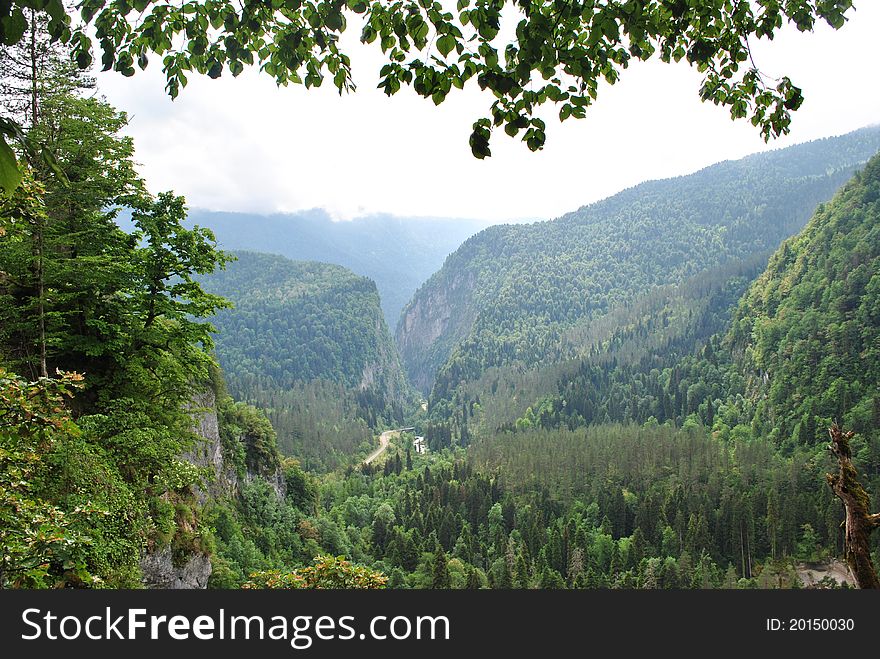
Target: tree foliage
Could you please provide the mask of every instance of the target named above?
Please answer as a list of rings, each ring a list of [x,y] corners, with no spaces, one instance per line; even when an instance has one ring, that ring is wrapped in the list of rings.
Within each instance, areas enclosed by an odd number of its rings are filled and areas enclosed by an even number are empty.
[[[194,552],[210,553],[211,533],[200,522],[194,488],[201,484],[202,473],[181,458],[194,439],[193,393],[206,386],[212,364],[210,326],[203,320],[226,302],[204,292],[194,277],[221,266],[225,260],[208,231],[183,228],[184,200],[170,193],[151,197],[135,173],[131,140],[120,135],[127,118],[99,99],[85,97],[76,84],[38,84],[38,112],[26,136],[52,145],[63,179],[39,159],[22,170],[22,184],[0,200],[0,361],[4,370],[3,447],[4,547],[3,586],[88,586],[133,587],[141,584],[139,561],[145,553],[170,547],[175,561],[184,561]],[[135,232],[127,235],[113,221],[121,205],[132,207]],[[47,377],[56,372],[81,372],[74,392],[70,376]],[[44,72],[45,80],[64,79],[66,68]],[[59,402],[65,389],[74,395],[63,407]]]
[[[823,437],[832,420],[865,435],[875,431],[880,421],[877,387],[880,382],[880,194],[880,157],[875,157],[826,204],[822,205],[802,232],[784,243],[771,259],[767,269],[753,285],[737,309],[728,337],[732,353],[736,356],[749,400],[763,400],[759,422],[765,427],[774,428],[781,440],[800,436],[811,444]]]
[[[316,556],[313,565],[298,569],[288,573],[270,572],[262,572],[253,574],[250,581],[242,587],[248,589],[268,588],[273,589],[383,589],[388,578],[378,572],[362,566],[353,565],[341,556]]]
[[[662,0],[566,3],[562,0],[459,0],[454,8],[432,0],[398,0],[391,2],[359,0],[301,1],[268,0],[167,3],[150,0],[86,0],[78,5],[77,15],[67,16],[62,0],[17,0],[3,4],[0,14],[0,45],[17,45],[34,14],[45,15],[49,35],[68,45],[78,66],[88,69],[99,49],[102,67],[129,76],[149,65],[151,53],[160,56],[168,94],[176,97],[192,72],[217,78],[227,71],[234,77],[253,64],[282,85],[320,86],[328,76],[340,93],[354,89],[351,60],[341,47],[340,38],[351,21],[358,24],[362,43],[375,43],[385,55],[379,86],[390,96],[405,85],[439,105],[453,89],[461,89],[471,80],[494,98],[487,116],[474,122],[469,144],[478,159],[490,155],[489,138],[494,127],[521,139],[533,151],[544,146],[546,125],[536,111],[548,102],[559,106],[559,119],[586,117],[586,109],[597,99],[602,83],[614,84],[633,61],[657,58],[664,62],[685,60],[704,75],[700,98],[728,108],[733,118],[747,118],[768,139],[788,132],[792,114],[803,102],[801,90],[786,76],[774,80],[761,73],[750,51],[753,40],[772,39],[787,22],[801,31],[811,31],[819,21],[840,29],[852,8],[852,0],[764,0],[758,4],[733,0],[706,2]],[[14,156],[3,141],[0,185],[14,187]],[[512,34],[503,28],[506,21],[516,21]],[[14,132],[5,122],[0,128],[6,136]]]
[[[65,408],[66,401],[81,384],[83,377],[75,373],[62,373],[58,378],[28,382],[0,367],[0,544],[3,548],[0,557],[0,588],[15,587],[51,587],[58,583],[53,576],[65,572],[69,580],[92,584],[95,579],[85,568],[82,556],[91,540],[74,526],[74,521],[97,512],[87,504],[66,511],[44,498],[35,484],[47,469],[47,459],[58,443],[79,432]]]

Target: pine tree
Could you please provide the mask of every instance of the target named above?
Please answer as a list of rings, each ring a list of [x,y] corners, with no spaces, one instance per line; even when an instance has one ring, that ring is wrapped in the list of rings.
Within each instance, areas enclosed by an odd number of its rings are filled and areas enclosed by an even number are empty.
[[[467,578],[466,589],[473,590],[480,589],[482,586],[479,576],[476,570],[472,565],[467,568]]]
[[[451,586],[451,580],[448,568],[448,561],[445,553],[438,542],[435,549],[432,584],[432,589],[449,589]]]

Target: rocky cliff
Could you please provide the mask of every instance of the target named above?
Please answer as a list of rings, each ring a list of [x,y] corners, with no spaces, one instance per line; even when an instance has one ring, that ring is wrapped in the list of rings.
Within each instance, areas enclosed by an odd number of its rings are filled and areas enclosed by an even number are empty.
[[[256,474],[246,470],[240,478],[235,468],[225,459],[221,437],[216,394],[210,387],[193,397],[193,418],[197,439],[192,448],[181,457],[211,475],[201,487],[193,488],[192,496],[202,507],[211,500],[228,499],[237,495],[242,481],[249,482],[260,477],[270,483],[279,499],[285,498],[286,486],[282,472],[278,469],[267,475]],[[170,589],[205,589],[212,570],[211,557],[198,549],[187,553],[184,558],[169,545],[148,551],[140,561],[144,585],[149,588]],[[246,443],[246,436],[235,438],[242,443]]]
[[[475,309],[468,304],[475,286],[476,276],[472,271],[458,272],[448,263],[417,291],[412,301],[404,308],[396,330],[396,343],[410,383],[427,396],[430,391],[437,370],[446,360],[458,342],[469,333],[475,319]]]

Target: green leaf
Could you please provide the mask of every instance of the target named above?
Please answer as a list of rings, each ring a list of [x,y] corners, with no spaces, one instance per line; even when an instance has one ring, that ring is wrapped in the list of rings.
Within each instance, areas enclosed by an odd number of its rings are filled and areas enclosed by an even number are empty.
[[[328,15],[324,21],[325,26],[331,30],[339,32],[344,30],[345,24],[345,20],[341,13],[337,12],[333,12]]]
[[[91,55],[88,51],[82,50],[76,54],[76,63],[80,69],[86,69],[90,67],[93,59]]]
[[[14,152],[6,142],[4,137],[0,134],[0,188],[7,194],[11,194],[21,181],[22,175],[17,163]]]
[[[23,13],[19,7],[11,14],[4,17],[0,23],[2,25],[3,43],[7,45],[11,45],[17,43],[22,37],[27,27],[27,21]]]
[[[489,130],[485,127],[488,123],[488,119],[481,119],[474,123],[474,129],[470,137],[469,141],[473,155],[478,159],[483,159],[491,156],[491,151],[489,147],[489,138],[490,134]]]
[[[443,35],[438,39],[436,44],[438,51],[442,54],[444,58],[455,48],[456,41],[454,37],[450,35]]]
[[[361,41],[364,43],[371,43],[375,40],[377,36],[377,32],[371,27],[368,25],[363,28],[361,36]]]
[[[55,175],[64,188],[69,187],[69,180],[67,176],[60,166],[51,150],[43,148],[40,154],[43,162]]]

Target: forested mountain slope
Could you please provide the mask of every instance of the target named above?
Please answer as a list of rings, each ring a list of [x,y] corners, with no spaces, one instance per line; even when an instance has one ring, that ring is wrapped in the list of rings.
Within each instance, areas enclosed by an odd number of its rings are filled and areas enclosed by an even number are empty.
[[[784,447],[824,446],[828,426],[835,421],[857,432],[865,441],[867,466],[880,467],[880,368],[877,355],[880,348],[880,156],[876,156],[826,204],[822,204],[802,232],[788,240],[773,254],[765,271],[747,287],[741,277],[727,280],[731,287],[703,297],[691,286],[692,299],[716,300],[716,314],[690,303],[689,323],[677,330],[674,299],[655,295],[656,304],[666,303],[660,315],[648,304],[630,306],[608,318],[607,340],[602,341],[602,328],[585,328],[591,352],[579,359],[517,373],[515,368],[492,369],[459,392],[459,400],[479,410],[473,418],[482,430],[576,427],[610,422],[637,423],[703,424],[723,438],[765,437]],[[732,307],[732,319],[723,322],[723,309]],[[744,291],[737,305],[730,297],[736,290]]]
[[[646,301],[616,313],[610,336],[582,360],[530,372],[517,383],[512,369],[490,369],[459,402],[471,411],[469,462],[475,469],[501,474],[505,484],[520,496],[539,491],[580,511],[595,506],[595,517],[613,538],[626,538],[626,559],[634,568],[595,567],[602,552],[586,543],[582,553],[597,576],[622,585],[630,578],[641,587],[665,586],[693,573],[697,555],[726,569],[725,586],[777,587],[794,581],[793,562],[840,555],[842,511],[824,476],[835,468],[827,447],[827,429],[834,420],[854,431],[853,458],[876,510],[880,496],[880,154],[839,190],[830,202],[820,205],[806,227],[776,250],[763,273],[747,286],[725,328],[662,367],[656,359],[665,351],[655,339],[675,323],[641,327],[630,322],[652,307]],[[566,552],[566,528],[559,528],[560,544],[547,533],[546,563],[570,582],[582,566]],[[534,401],[514,420],[524,402],[503,411],[500,400],[518,396]],[[875,563],[880,557],[880,542],[873,537],[871,547]],[[556,390],[554,395],[535,399],[541,386]],[[729,294],[719,289],[720,309],[729,303]],[[665,296],[666,310],[674,309],[675,296]],[[522,571],[537,579],[525,562]],[[519,506],[511,518],[519,525]]]
[[[478,378],[487,368],[513,363],[525,365],[562,360],[578,350],[569,339],[570,328],[620,307],[660,286],[678,285],[713,269],[747,261],[776,248],[782,240],[802,227],[818,203],[823,201],[880,147],[880,128],[871,127],[853,133],[715,165],[689,176],[646,183],[553,221],[527,225],[493,226],[466,241],[416,294],[402,314],[396,338],[411,382],[426,392],[435,387],[434,401],[445,398],[462,383]]]
[[[280,449],[301,458],[310,468],[334,464],[339,454],[352,453],[372,436],[370,429],[381,418],[400,418],[408,387],[380,307],[375,283],[338,265],[292,261],[282,256],[236,251],[237,260],[203,280],[206,290],[229,299],[235,307],[219,312],[213,320],[216,330],[216,353],[233,396],[266,409],[278,433]]]
[[[253,251],[283,255],[291,259],[323,262],[341,265],[376,282],[387,324],[393,328],[403,307],[421,283],[441,267],[443,260],[467,238],[485,227],[486,223],[474,220],[451,218],[404,218],[385,215],[372,215],[348,221],[334,221],[321,209],[292,214],[261,214],[220,212],[194,209],[188,214],[191,222],[211,229],[224,249]]]
[[[838,421],[862,434],[880,430],[880,156],[876,156],[840,190],[830,203],[822,205],[802,232],[784,243],[740,303],[726,339],[737,371],[744,377],[745,399],[754,405],[753,427],[781,438],[810,444],[825,436],[825,427],[831,421]]]
[[[322,263],[293,261],[281,256],[248,252],[235,252],[236,260],[225,269],[205,278],[206,288],[231,300],[235,308],[220,312],[213,321],[217,329],[217,354],[230,379],[259,377],[286,387],[294,382],[327,379],[362,388],[383,380],[390,396],[398,396],[402,388],[402,376],[388,330],[381,312],[375,283],[340,266]]]

